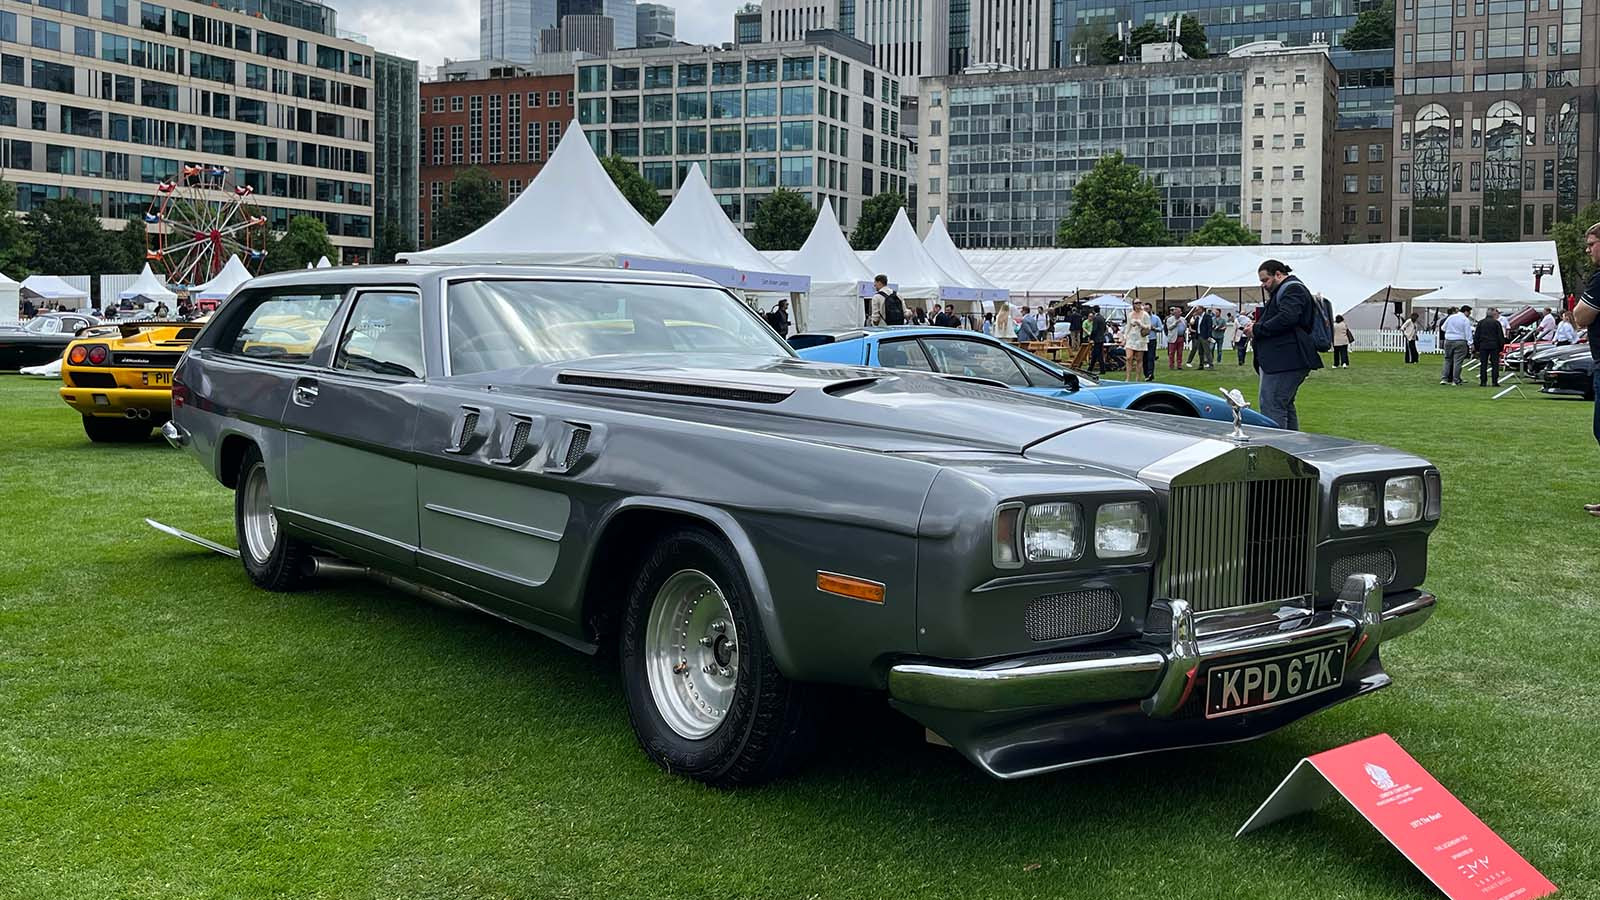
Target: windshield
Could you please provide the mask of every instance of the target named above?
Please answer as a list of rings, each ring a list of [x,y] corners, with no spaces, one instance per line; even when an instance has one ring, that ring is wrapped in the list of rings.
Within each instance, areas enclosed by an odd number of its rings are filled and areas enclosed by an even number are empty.
[[[45,335],[60,333],[61,328],[61,321],[54,317],[37,317],[26,323],[24,329],[27,333]]]
[[[464,374],[614,354],[677,353],[793,356],[792,351],[750,310],[720,289],[670,285],[522,280],[478,280],[451,284],[447,295],[448,353],[452,374]]]

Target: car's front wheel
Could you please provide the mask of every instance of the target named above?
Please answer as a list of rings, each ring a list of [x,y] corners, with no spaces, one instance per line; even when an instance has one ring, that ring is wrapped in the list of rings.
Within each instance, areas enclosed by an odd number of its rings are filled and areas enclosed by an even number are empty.
[[[1134,411],[1157,413],[1161,414],[1194,417],[1195,413],[1193,409],[1173,401],[1165,400],[1154,400],[1134,406]]]
[[[243,455],[235,484],[235,511],[236,533],[242,563],[250,579],[258,586],[272,591],[289,591],[299,587],[305,577],[305,563],[310,550],[307,545],[281,532],[271,501],[267,468],[258,449],[252,445]]]
[[[748,581],[736,556],[721,538],[700,529],[684,528],[662,538],[646,558],[629,593],[623,617],[619,656],[630,718],[642,749],[662,768],[720,787],[754,784],[779,776],[801,762],[814,742],[806,687],[787,680],[771,657]]]

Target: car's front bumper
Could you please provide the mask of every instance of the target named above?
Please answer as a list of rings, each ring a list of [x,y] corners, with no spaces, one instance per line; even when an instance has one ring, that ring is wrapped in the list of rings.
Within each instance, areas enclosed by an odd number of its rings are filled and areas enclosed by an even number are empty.
[[[1541,393],[1581,396],[1588,396],[1593,388],[1593,376],[1590,371],[1578,370],[1548,370],[1541,376]]]
[[[1422,591],[1404,591],[1386,598],[1376,578],[1353,575],[1344,595],[1331,611],[1273,618],[1257,625],[1212,636],[1198,637],[1186,603],[1170,600],[1172,631],[1159,642],[1130,642],[1107,649],[1037,654],[978,666],[910,661],[892,667],[888,676],[892,702],[995,777],[1017,778],[1101,760],[1173,748],[1230,742],[1258,737],[1327,706],[1387,686],[1390,680],[1376,656],[1380,644],[1419,628],[1433,612],[1435,597]],[[1205,717],[1206,674],[1213,666],[1274,657],[1337,642],[1347,646],[1345,674],[1338,688],[1273,707],[1214,719]]]
[[[172,393],[168,388],[152,389],[116,387],[112,388],[95,388],[64,387],[59,390],[63,401],[82,414],[111,417],[125,417],[129,411],[144,411],[151,416],[164,418],[170,415]]]

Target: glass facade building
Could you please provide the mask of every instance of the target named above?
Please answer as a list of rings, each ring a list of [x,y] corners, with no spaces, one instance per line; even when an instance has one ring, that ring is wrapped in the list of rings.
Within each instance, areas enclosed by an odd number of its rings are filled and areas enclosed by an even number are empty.
[[[881,192],[906,192],[909,143],[899,135],[899,81],[871,63],[871,49],[836,32],[814,31],[807,41],[746,45],[720,51],[697,47],[646,49],[617,53],[605,60],[582,60],[576,66],[577,117],[598,155],[616,154],[636,162],[645,180],[669,197],[697,163],[729,219],[742,228],[750,225],[761,202],[778,186],[801,192],[813,205],[831,204],[842,226],[849,228],[859,215],[863,199]]]
[[[557,27],[557,0],[480,0],[480,58],[525,63],[532,61],[539,50],[540,33],[543,29]]]
[[[418,65],[416,61],[377,52],[375,56],[374,91],[375,104],[374,127],[374,239],[380,236],[386,224],[393,222],[403,234],[415,241],[419,236],[419,137],[420,125]]]

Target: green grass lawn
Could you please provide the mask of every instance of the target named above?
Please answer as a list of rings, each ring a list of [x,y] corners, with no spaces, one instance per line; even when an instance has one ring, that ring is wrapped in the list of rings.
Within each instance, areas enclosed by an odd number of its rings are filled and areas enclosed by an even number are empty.
[[[1354,369],[1317,372],[1300,394],[1303,427],[1393,445],[1431,458],[1444,472],[1444,521],[1434,537],[1429,586],[1441,600],[1431,624],[1384,650],[1395,686],[1247,745],[1146,757],[1014,783],[995,782],[879,704],[863,702],[836,717],[824,756],[800,776],[761,789],[723,793],[662,773],[635,749],[612,663],[581,656],[537,636],[354,583],[280,596],[251,588],[239,564],[159,535],[140,522],[147,514],[233,544],[231,497],[189,458],[156,441],[140,447],[90,445],[51,382],[0,376],[0,868],[0,896],[21,898],[326,897],[825,897],[1433,898],[1438,893],[1351,811],[1330,807],[1238,841],[1231,834],[1301,756],[1387,731],[1571,897],[1600,897],[1600,680],[1591,636],[1600,632],[1600,522],[1580,510],[1600,497],[1589,404],[1545,397],[1489,401],[1490,391],[1438,386],[1438,356],[1406,368],[1397,354],[1354,353]],[[1227,358],[1218,370],[1177,375],[1196,387],[1241,386],[1254,399],[1254,377]]]

